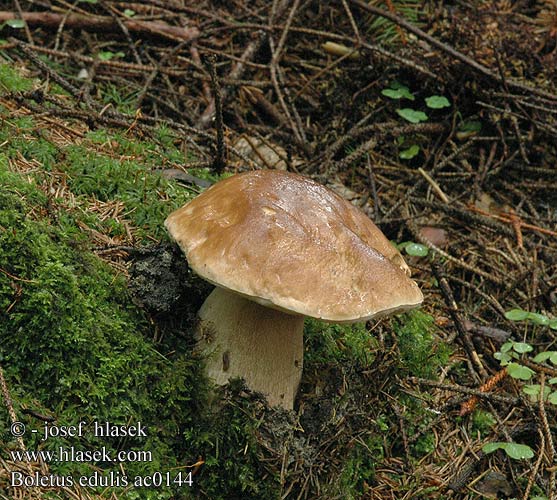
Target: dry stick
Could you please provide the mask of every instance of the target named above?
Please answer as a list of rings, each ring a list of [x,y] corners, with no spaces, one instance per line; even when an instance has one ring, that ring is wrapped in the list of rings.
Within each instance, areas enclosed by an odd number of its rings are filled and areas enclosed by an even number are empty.
[[[368,173],[369,185],[374,203],[374,221],[379,224],[380,221],[380,203],[377,191],[377,188],[370,157],[368,153],[367,158],[367,169]]]
[[[178,44],[169,51],[164,56],[160,61],[160,63],[156,64],[150,73],[145,82],[136,100],[136,108],[140,108],[144,98],[147,94],[149,88],[154,80],[158,74],[162,72],[161,69],[165,62],[169,59],[185,46],[188,42],[183,42]],[[199,60],[199,65],[201,68],[201,64]],[[204,87],[206,84],[204,82]]]
[[[506,284],[502,279],[498,278],[493,274],[473,266],[449,254],[429,241],[421,235],[416,225],[412,220],[407,207],[405,207],[404,212],[407,224],[415,238],[421,243],[426,246],[431,250],[457,265],[457,266],[470,271],[494,283],[502,286]],[[443,207],[450,207],[450,205],[444,204],[435,204],[419,198],[411,197],[404,201],[410,201],[416,204],[420,204],[421,203],[426,206],[430,206],[439,205]]]
[[[372,136],[372,137],[363,143],[358,146],[354,151],[347,156],[341,160],[332,163],[331,167],[328,168],[328,171],[325,177],[329,178],[335,174],[343,171],[349,166],[374,149],[377,144],[377,138]]]
[[[457,332],[461,339],[464,347],[472,364],[476,366],[483,380],[486,380],[489,376],[482,363],[476,351],[470,336],[463,323],[458,307],[456,303],[451,289],[438,264],[432,263],[431,265],[433,273],[439,284],[440,289],[447,305],[451,316],[455,325]],[[472,373],[473,377],[476,374]]]
[[[33,47],[12,37],[9,40],[17,45],[27,57],[45,73],[50,76],[53,80],[75,97],[79,98],[80,94],[80,90],[73,85],[54,71],[39,58],[37,56],[33,51]],[[90,105],[91,101],[84,101]]]
[[[296,124],[288,107],[285,101],[284,96],[279,83],[279,63],[289,30],[293,20],[296,11],[301,0],[295,0],[291,8],[284,28],[276,48],[272,36],[269,37],[269,43],[272,54],[270,65],[271,80],[279,102],[299,145],[303,146],[307,143],[306,138],[300,123]],[[275,16],[270,16],[270,26],[272,26]]]
[[[74,4],[69,6],[68,10],[66,12],[59,25],[58,26],[55,37],[54,50],[58,50],[60,43],[61,38],[67,19],[75,8],[76,8],[77,4],[77,2]]]
[[[202,69],[202,64],[200,56],[199,51],[195,43],[190,46],[190,52],[193,62]],[[210,89],[209,81],[202,79],[202,88],[203,94],[208,103],[211,102],[212,98],[211,87]],[[174,50],[171,52],[175,52]]]
[[[549,485],[549,493],[548,497],[551,499],[555,498],[556,478],[556,471],[554,466],[555,452],[555,447],[550,427],[548,422],[544,399],[545,397],[544,391],[545,383],[545,375],[543,372],[540,378],[540,387],[539,408],[540,418],[542,425],[543,432],[541,432],[541,442],[545,441],[545,447],[547,450],[547,457],[549,465],[553,467],[550,472]],[[543,456],[544,452],[544,446],[540,445],[540,456]]]
[[[28,24],[54,28],[58,27],[65,17],[65,24],[68,28],[77,29],[87,29],[99,31],[115,32],[118,28],[118,24],[111,17],[105,16],[89,16],[74,14],[68,15],[49,12],[23,12],[20,17]],[[142,21],[129,18],[121,21],[128,30],[144,34],[155,35],[178,42],[194,40],[199,37],[200,33],[196,27],[186,28],[170,25],[160,22]],[[9,20],[18,18],[12,12],[0,11],[0,23]]]
[[[223,171],[225,166],[224,153],[224,129],[222,111],[222,97],[216,70],[216,58],[213,54],[208,57],[208,63],[211,79],[211,84],[215,106],[216,147],[216,155],[213,164],[213,169],[217,174],[221,174]]]
[[[508,374],[506,367],[505,367],[492,376],[483,384],[478,388],[482,392],[491,392],[499,382],[501,382]],[[471,413],[476,407],[480,399],[476,396],[472,396],[472,397],[462,403],[460,411],[458,416],[463,416]]]
[[[433,380],[416,377],[409,377],[408,380],[411,384],[419,385],[423,385],[449,391],[475,396],[481,399],[483,399],[512,406],[517,406],[521,404],[532,405],[525,400],[518,397],[503,396],[496,394],[483,392],[479,390],[451,384],[437,382]]]
[[[239,59],[235,64],[228,77],[228,79],[235,80],[241,78],[245,70],[246,62],[252,59],[262,46],[267,36],[265,32],[261,30],[255,40],[249,43]],[[204,111],[202,115],[196,123],[196,127],[202,129],[207,127],[212,121],[215,111],[215,106],[214,101],[211,101]],[[225,88],[222,92],[222,101],[224,102],[228,97],[228,92]]]
[[[347,0],[342,0],[342,3],[348,17],[356,38],[359,42],[360,40],[360,34],[352,13],[346,1]]]
[[[482,74],[491,78],[500,83],[501,83],[501,78],[486,67],[458,51],[452,47],[445,44],[404,19],[392,13],[367,4],[361,0],[349,0],[354,4],[367,11],[373,14],[383,17],[404,28],[425,41],[452,56],[456,59],[466,64]],[[557,100],[557,95],[524,84],[511,79],[507,79],[507,84],[509,88],[513,88],[553,100]]]
[[[55,57],[61,57],[68,58],[88,64],[98,64],[99,67],[107,67],[113,69],[118,69],[130,72],[142,73],[154,71],[158,69],[161,73],[173,76],[182,76],[188,72],[185,70],[181,70],[168,67],[164,68],[151,65],[141,65],[111,60],[103,61],[97,58],[86,56],[73,52],[56,50],[34,45],[25,44],[33,51],[43,53]],[[19,47],[19,41],[12,39],[12,44],[10,45]],[[191,62],[185,58],[185,62]]]
[[[116,9],[110,5],[102,5],[108,12],[110,16],[118,26],[124,35],[137,64],[142,64],[142,61],[130,35],[129,29],[125,24],[120,18]]]
[[[544,456],[545,440],[544,434],[541,429],[538,429],[539,439],[540,439],[539,448],[539,455],[532,470],[528,479],[528,482],[522,498],[525,500],[529,500],[530,496],[530,492],[533,485],[535,481],[538,471]]]
[[[28,42],[28,43],[33,44],[34,42],[31,32],[27,23],[25,21],[24,28]],[[19,18],[20,19],[24,19],[24,14],[22,10],[20,5],[19,0],[14,0],[14,2]]]

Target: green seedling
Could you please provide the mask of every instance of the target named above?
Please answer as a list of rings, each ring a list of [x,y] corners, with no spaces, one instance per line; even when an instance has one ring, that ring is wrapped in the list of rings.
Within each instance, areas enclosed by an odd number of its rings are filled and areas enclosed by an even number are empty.
[[[403,242],[397,245],[396,245],[399,250],[403,250],[407,254],[413,256],[424,257],[428,255],[429,251],[428,247],[424,245],[410,241],[406,241],[408,242]]]
[[[419,154],[420,148],[418,145],[415,144],[404,150],[399,153],[399,157],[402,159],[408,160],[413,158]]]
[[[97,54],[98,58],[102,61],[109,61],[116,58],[122,58],[126,55],[122,52],[116,52],[116,53],[109,51],[102,51]]]
[[[402,99],[415,100],[414,95],[410,92],[409,88],[403,85],[396,81],[391,83],[390,88],[384,89],[381,93],[386,97],[397,100]]]
[[[549,326],[552,330],[557,330],[557,318],[550,319],[549,317],[544,314],[539,313],[529,312],[519,308],[515,308],[510,310],[505,313],[505,317],[512,321],[529,321],[535,324],[542,326]]]
[[[425,100],[427,107],[431,108],[432,109],[440,109],[448,107],[450,107],[450,103],[447,98],[443,96],[433,95],[434,96],[427,97]]]
[[[488,443],[482,447],[483,452],[487,454],[491,453],[499,449],[503,450],[509,457],[516,460],[533,458],[534,454],[533,450],[527,445],[515,443],[499,442],[495,442],[491,443]]]
[[[428,120],[428,116],[424,112],[415,110],[410,108],[405,108],[397,110],[397,114],[409,122],[414,124],[426,121]]]

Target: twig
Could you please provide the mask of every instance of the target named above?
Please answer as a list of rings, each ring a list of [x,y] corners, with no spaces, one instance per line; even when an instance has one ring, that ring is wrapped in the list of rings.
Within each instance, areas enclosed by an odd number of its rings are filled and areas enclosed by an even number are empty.
[[[239,60],[235,64],[227,78],[231,80],[236,80],[241,78],[246,68],[246,62],[252,59],[262,46],[267,37],[266,31],[260,30],[253,41],[249,43]],[[199,119],[196,124],[196,128],[205,128],[210,124],[215,112],[215,106],[214,101],[211,101]],[[225,102],[228,97],[228,92],[225,88],[222,92],[222,101]]]
[[[53,28],[58,28],[62,21],[68,28],[112,32],[118,30],[118,24],[113,18],[106,16],[88,16],[76,14],[67,15],[50,12],[22,12],[21,17],[27,24]],[[199,37],[200,33],[198,29],[194,27],[186,28],[176,26],[172,26],[162,22],[154,22],[129,19],[120,20],[124,26],[130,31],[151,35],[157,35],[164,38],[179,42],[184,41],[191,41]],[[0,22],[4,22],[16,18],[13,12],[4,11],[0,11]]]
[[[419,173],[423,176],[444,203],[449,203],[449,200],[447,196],[443,191],[435,180],[425,171],[420,167],[418,169]]]
[[[513,406],[518,406],[520,403],[530,405],[527,401],[517,397],[503,396],[491,393],[486,393],[479,390],[451,384],[437,382],[433,380],[425,379],[418,377],[409,377],[408,381],[412,384],[424,385],[437,388],[448,391],[477,396],[478,398]]]
[[[482,392],[491,392],[495,387],[498,384],[508,375],[507,369],[503,368],[491,377],[483,384],[478,388]],[[466,415],[472,412],[476,407],[479,400],[478,396],[473,396],[466,401],[462,403],[459,415],[462,416]]]
[[[441,267],[435,263],[431,265],[433,273],[437,280],[442,294],[449,309],[449,313],[453,319],[457,331],[462,341],[464,347],[472,364],[476,366],[481,376],[484,380],[488,378],[488,375],[475,349],[469,333],[466,329],[461,318],[459,309],[456,303],[450,287],[442,272]]]
[[[216,69],[216,58],[213,54],[208,57],[208,64],[211,77],[211,84],[215,106],[215,117],[216,139],[216,153],[213,165],[213,169],[215,173],[220,174],[223,172],[225,165],[224,153],[225,149],[224,144],[224,129],[222,111],[222,97]]]

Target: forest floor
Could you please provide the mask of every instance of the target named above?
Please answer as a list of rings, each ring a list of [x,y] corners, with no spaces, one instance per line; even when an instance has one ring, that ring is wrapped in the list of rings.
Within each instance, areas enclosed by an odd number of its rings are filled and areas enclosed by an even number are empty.
[[[0,498],[166,499],[179,498],[553,499],[557,498],[557,83],[557,3],[553,1],[293,1],[217,2],[83,0],[75,3],[18,1],[0,15],[0,376],[3,403],[0,409]],[[315,178],[364,210],[403,253],[426,298],[420,311],[351,328],[306,321],[303,383],[293,412],[272,408],[238,381],[222,388],[217,399],[207,391],[193,337],[195,314],[210,288],[191,273],[163,230],[164,217],[224,175],[259,168],[285,169]],[[100,420],[130,425],[142,420],[151,431],[146,439],[55,436],[43,442],[35,435],[15,436],[14,421],[36,428]],[[14,459],[13,450],[45,450],[50,446],[155,451],[157,460],[108,463]],[[41,487],[13,484],[22,477],[46,481]]]

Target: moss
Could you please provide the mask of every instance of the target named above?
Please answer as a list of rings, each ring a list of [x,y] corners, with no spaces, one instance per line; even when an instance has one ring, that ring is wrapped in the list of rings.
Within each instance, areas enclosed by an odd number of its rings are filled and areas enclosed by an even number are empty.
[[[32,80],[21,76],[19,71],[12,66],[7,64],[0,64],[0,89],[11,92],[20,92],[30,90],[33,86]]]
[[[449,348],[443,344],[435,340],[433,333],[433,317],[419,310],[415,310],[403,315],[393,318],[393,327],[398,339],[401,366],[408,376],[433,377],[439,367],[447,363],[450,352]]]
[[[158,354],[148,336],[150,325],[130,301],[124,280],[114,275],[110,268],[84,249],[83,236],[77,239],[43,220],[34,220],[29,214],[46,210],[46,197],[20,176],[0,169],[0,269],[0,333],[1,355],[7,378],[16,389],[15,400],[24,405],[56,416],[58,423],[71,425],[83,421],[106,421],[122,424],[141,421],[149,430],[147,439],[130,440],[125,448],[153,450],[154,461],[150,463],[126,464],[130,474],[176,466],[179,454],[188,452],[180,436],[180,429],[192,426],[199,412],[195,403],[203,401],[204,385],[200,385],[199,362],[189,352],[180,352],[171,358]],[[86,473],[87,464],[51,463],[54,473]],[[121,443],[89,437],[84,441],[88,448],[105,446],[116,452]],[[70,445],[66,439],[51,439],[47,449]],[[31,450],[41,442],[30,434],[27,444]],[[36,426],[38,422],[30,421],[29,426]],[[7,432],[4,422],[2,432]]]

